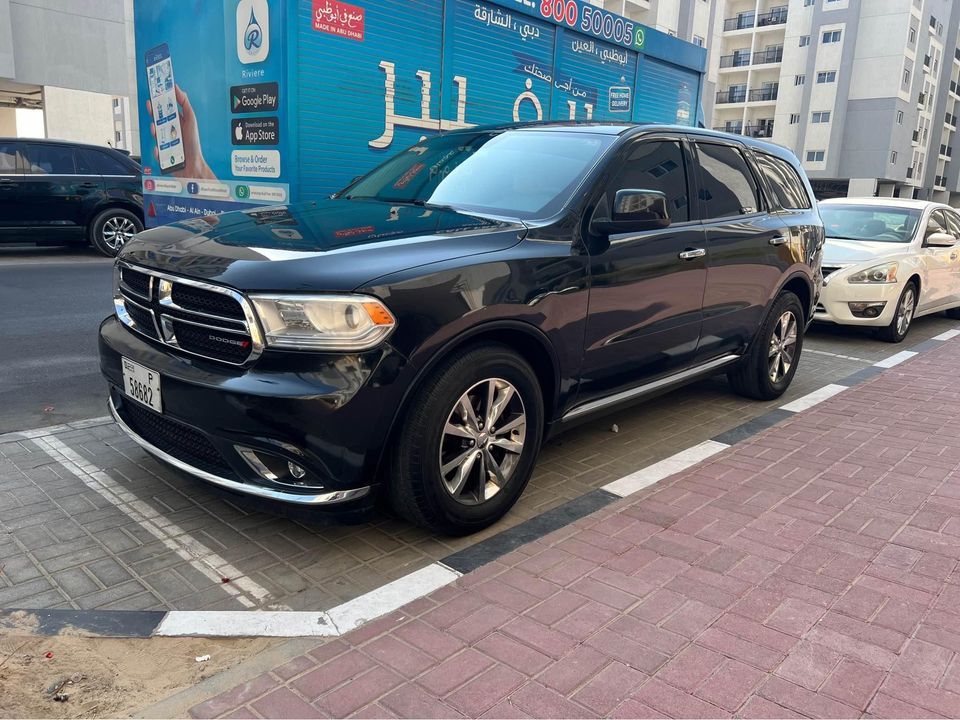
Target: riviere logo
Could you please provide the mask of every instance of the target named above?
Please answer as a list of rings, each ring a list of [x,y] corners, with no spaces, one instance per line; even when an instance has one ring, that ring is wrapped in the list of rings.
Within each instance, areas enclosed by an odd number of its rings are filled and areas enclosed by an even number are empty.
[[[269,10],[266,0],[239,0],[236,11],[236,39],[237,55],[240,62],[246,64],[257,63],[265,61],[269,54],[270,39]]]

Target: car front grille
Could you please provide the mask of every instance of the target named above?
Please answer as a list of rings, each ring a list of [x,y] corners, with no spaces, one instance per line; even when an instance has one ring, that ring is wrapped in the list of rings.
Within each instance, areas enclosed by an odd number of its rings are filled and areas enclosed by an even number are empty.
[[[823,266],[821,269],[822,278],[823,276],[825,278],[841,269],[840,267]]]
[[[175,458],[206,472],[220,476],[229,476],[235,474],[219,452],[203,434],[185,425],[141,407],[136,402],[124,398],[120,412],[123,420],[134,432],[150,444]]]
[[[131,330],[179,351],[232,365],[242,365],[256,359],[262,351],[263,342],[251,308],[245,297],[232,289],[121,263],[118,268],[115,296],[116,313],[121,322]]]

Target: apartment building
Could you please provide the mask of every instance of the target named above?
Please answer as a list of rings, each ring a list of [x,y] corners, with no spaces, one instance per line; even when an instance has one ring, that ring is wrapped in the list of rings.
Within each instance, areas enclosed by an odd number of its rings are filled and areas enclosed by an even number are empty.
[[[960,22],[960,6],[952,0],[729,0],[725,4],[718,77],[712,125],[717,129],[770,139],[791,148],[800,156],[819,196],[870,195],[930,198],[947,201],[960,191],[957,170],[950,167],[956,130],[960,53],[957,48],[957,27]]]

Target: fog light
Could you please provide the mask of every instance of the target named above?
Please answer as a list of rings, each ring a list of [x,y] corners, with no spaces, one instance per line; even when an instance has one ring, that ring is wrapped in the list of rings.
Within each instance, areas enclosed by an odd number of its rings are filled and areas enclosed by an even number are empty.
[[[306,474],[305,469],[298,465],[292,462],[288,462],[288,471],[292,477],[298,480],[302,479]]]
[[[864,302],[850,302],[848,305],[852,314],[856,317],[863,318],[875,318],[879,316],[885,307],[886,302],[876,302],[872,303]]]

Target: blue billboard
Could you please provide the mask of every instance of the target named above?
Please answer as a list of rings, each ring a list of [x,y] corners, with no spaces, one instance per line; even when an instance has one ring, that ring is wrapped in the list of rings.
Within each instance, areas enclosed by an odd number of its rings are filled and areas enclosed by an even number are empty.
[[[692,125],[697,121],[705,50],[579,0],[175,0],[154,0],[135,4],[141,135],[148,226],[258,204],[277,204],[326,196],[397,152],[434,133],[495,123],[546,120],[608,120],[665,122]]]

